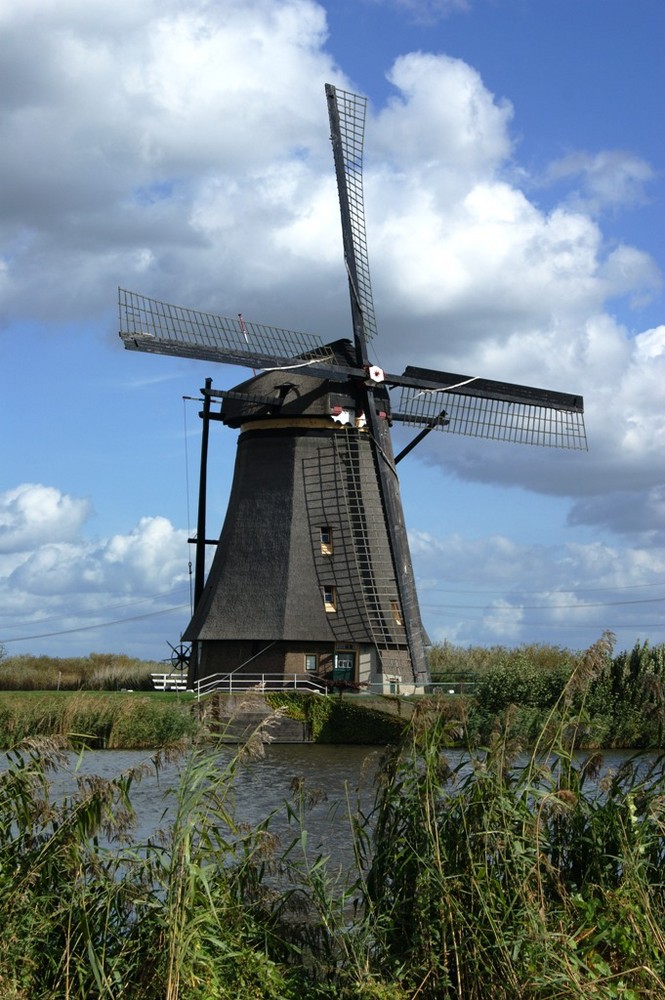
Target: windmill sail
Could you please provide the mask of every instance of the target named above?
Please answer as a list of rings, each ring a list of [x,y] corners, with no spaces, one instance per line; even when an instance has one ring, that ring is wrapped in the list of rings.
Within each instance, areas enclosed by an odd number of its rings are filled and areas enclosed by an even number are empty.
[[[357,366],[368,369],[367,340],[377,332],[371,289],[365,225],[363,185],[363,144],[367,102],[364,98],[326,85],[332,144],[340,205],[344,255],[348,276]],[[397,589],[396,602],[397,614],[404,627],[409,658],[414,679],[418,683],[425,683],[429,677],[425,645],[425,632],[422,624],[415,586],[415,580],[392,452],[388,421],[377,412],[377,395],[370,381],[364,389],[364,410],[372,443],[374,466],[379,486],[381,511],[376,513],[384,520]]]
[[[393,415],[393,419],[418,426],[427,426],[452,433],[517,443],[569,449],[587,450],[583,411],[583,402],[581,396],[479,378],[409,367],[405,370],[403,381],[416,383],[402,386],[399,408]]]
[[[333,354],[318,336],[245,321],[240,318],[232,319],[164,302],[119,288],[119,312],[120,336],[127,349],[193,358],[252,367],[288,366],[288,362],[310,368],[319,362],[333,361]]]
[[[370,277],[365,222],[363,183],[363,154],[364,134],[367,100],[361,96],[326,85],[333,148],[341,210],[344,253],[352,299],[358,319],[362,325],[362,335],[365,340],[371,339],[377,333]]]

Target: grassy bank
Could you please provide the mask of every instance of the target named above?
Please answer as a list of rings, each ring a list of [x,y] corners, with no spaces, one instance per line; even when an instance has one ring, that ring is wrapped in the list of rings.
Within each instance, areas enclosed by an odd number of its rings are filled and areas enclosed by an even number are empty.
[[[0,692],[0,748],[8,748],[32,737],[65,737],[74,745],[97,749],[156,749],[185,738],[225,736],[229,717],[242,710],[242,699],[233,698],[233,709],[228,713],[224,707],[225,697],[220,694],[199,721],[199,711],[193,694],[162,692],[18,691]],[[305,724],[309,740],[320,743],[384,745],[398,741],[407,720],[403,718],[354,701],[286,693],[266,696],[267,703]]]
[[[451,768],[444,755],[450,726],[433,701],[421,701],[399,743],[384,758],[370,812],[351,809],[347,837],[354,846],[355,863],[344,881],[310,848],[306,834],[307,803],[315,793],[299,780],[284,812],[293,832],[280,841],[273,831],[274,816],[250,829],[237,825],[233,811],[234,780],[249,758],[262,750],[261,739],[253,739],[233,757],[199,746],[184,759],[173,824],[160,841],[141,846],[125,844],[132,789],[142,772],[127,773],[110,782],[88,781],[65,803],[49,802],[47,772],[59,763],[57,745],[15,747],[0,781],[0,995],[7,1000],[297,1000],[588,1000],[663,1000],[665,993],[665,764],[661,756],[646,773],[637,760],[602,778],[601,757],[578,758],[576,740],[584,725],[583,704],[609,653],[605,639],[581,657],[536,739],[533,755],[517,767],[510,714],[486,750],[472,753],[470,766]],[[109,850],[99,845],[100,831],[113,840]]]
[[[195,734],[197,727],[192,710],[191,696],[154,692],[78,692],[56,691],[46,692],[0,691],[0,747],[9,748],[29,738],[58,736],[66,738],[74,745],[85,745],[92,748],[123,749],[136,749],[160,747]]]
[[[450,740],[470,746],[487,746],[510,708],[512,735],[525,745],[532,745],[557,704],[585,654],[557,647],[533,644],[519,647],[463,648],[445,642],[429,651],[432,677],[442,690],[457,693],[438,695],[437,712],[449,721]],[[579,745],[589,749],[665,748],[665,644],[654,646],[637,642],[632,650],[615,654],[611,640],[607,642],[591,684],[575,708],[580,713]],[[165,671],[165,664],[135,660],[122,655],[93,653],[83,658],[60,659],[24,656],[3,658],[0,649],[0,691],[121,692],[127,688],[148,693],[152,688],[151,673]],[[305,723],[311,738],[318,742],[383,743],[394,741],[408,719],[413,699],[357,697],[323,698],[286,692],[270,696],[270,703]],[[145,746],[143,731],[169,733],[168,712],[158,718],[154,707],[142,721],[138,712],[131,724],[124,718],[109,722],[110,703],[90,701],[90,712],[99,746],[127,738],[122,730],[138,732],[136,745]],[[48,702],[43,711],[34,713],[40,734],[74,731],[73,726],[86,727],[59,715]],[[0,713],[0,744],[27,730],[23,726],[24,710],[18,702],[19,720]],[[83,701],[76,708],[81,719],[87,718]],[[128,702],[121,714],[132,714]],[[150,745],[157,746],[164,742],[159,738]]]

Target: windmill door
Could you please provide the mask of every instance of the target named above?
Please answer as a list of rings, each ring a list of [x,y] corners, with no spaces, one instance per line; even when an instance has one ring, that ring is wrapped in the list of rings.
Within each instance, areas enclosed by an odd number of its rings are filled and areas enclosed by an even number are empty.
[[[351,650],[343,650],[335,652],[335,657],[333,671],[333,680],[338,681],[347,681],[351,682],[355,681],[356,653]]]

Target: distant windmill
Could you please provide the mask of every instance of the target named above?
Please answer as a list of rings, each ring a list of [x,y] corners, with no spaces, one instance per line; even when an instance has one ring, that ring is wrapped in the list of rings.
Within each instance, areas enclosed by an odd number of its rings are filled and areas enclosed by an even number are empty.
[[[204,439],[211,419],[240,430],[233,483],[227,513],[210,572],[204,587],[205,483],[203,475],[199,514],[194,614],[183,638],[194,644],[199,678],[218,672],[305,673],[404,690],[428,682],[426,639],[420,616],[395,466],[431,429],[514,442],[568,448],[586,448],[581,396],[409,366],[401,375],[388,374],[369,362],[367,343],[376,333],[366,242],[362,180],[362,158],[366,99],[326,84],[354,337],[324,345],[319,338],[179,307],[120,290],[120,334],[126,348],[250,367],[259,373],[228,391],[204,387]],[[423,428],[395,459],[389,430],[395,420]],[[399,405],[393,409],[389,389],[400,388]]]

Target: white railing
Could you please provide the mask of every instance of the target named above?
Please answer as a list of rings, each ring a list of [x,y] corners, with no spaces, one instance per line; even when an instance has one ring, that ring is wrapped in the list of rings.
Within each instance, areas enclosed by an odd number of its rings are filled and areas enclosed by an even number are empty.
[[[238,671],[234,673],[218,673],[207,676],[196,682],[192,688],[188,688],[186,672],[156,673],[151,674],[154,689],[161,691],[179,691],[194,690],[198,698],[215,691],[229,694],[252,691],[260,693],[265,691],[294,690],[324,694],[329,694],[329,687],[318,678],[303,674],[242,673]],[[362,691],[378,695],[423,693],[422,689],[414,689],[413,684],[409,684],[397,678],[387,678],[379,682],[362,684]],[[425,689],[427,694],[459,695],[473,692],[477,682],[453,680],[429,684]]]
[[[327,693],[326,686],[316,678],[301,674],[275,674],[269,673],[261,674],[237,673],[219,673],[207,676],[195,682],[194,687],[198,698],[214,692],[219,692],[228,694],[254,692],[261,693],[271,691],[295,690],[323,694]]]
[[[188,690],[187,683],[187,673],[152,673],[151,677],[154,689],[160,691],[184,691]]]

